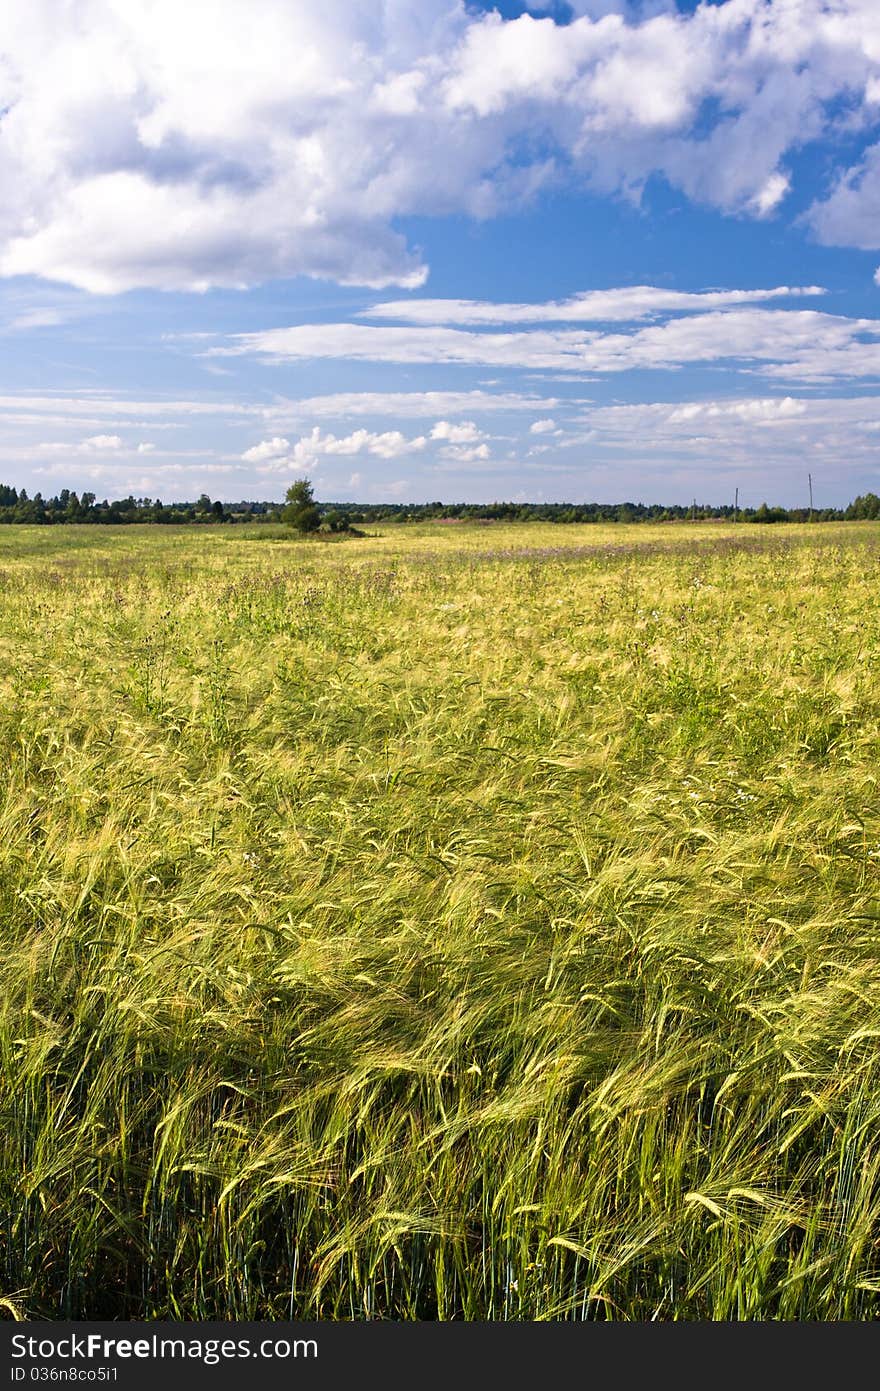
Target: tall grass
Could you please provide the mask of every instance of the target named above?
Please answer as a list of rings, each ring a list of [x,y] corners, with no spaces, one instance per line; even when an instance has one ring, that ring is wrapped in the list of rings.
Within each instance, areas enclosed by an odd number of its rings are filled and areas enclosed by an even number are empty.
[[[429,528],[337,546],[282,540],[250,546],[250,531],[15,530],[0,537],[0,804],[1,1295],[45,1318],[865,1319],[880,1313],[880,716],[877,528],[798,528],[756,540],[748,528]]]

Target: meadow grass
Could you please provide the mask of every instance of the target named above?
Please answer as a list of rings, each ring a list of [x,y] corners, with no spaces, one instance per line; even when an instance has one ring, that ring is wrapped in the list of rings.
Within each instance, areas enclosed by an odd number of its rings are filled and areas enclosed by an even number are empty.
[[[337,544],[293,540],[270,528],[6,528],[0,535],[0,1054],[0,1296],[35,1318],[869,1319],[880,1313],[880,684],[880,528],[871,524],[770,528],[699,525],[650,527],[428,526]]]

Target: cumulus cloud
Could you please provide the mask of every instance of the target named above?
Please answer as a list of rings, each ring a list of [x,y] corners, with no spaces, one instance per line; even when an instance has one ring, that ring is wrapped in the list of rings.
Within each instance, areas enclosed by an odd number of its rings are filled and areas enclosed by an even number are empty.
[[[244,461],[250,463],[260,463],[283,455],[290,447],[290,441],[282,437],[275,437],[269,440],[262,441],[258,444],[246,450],[241,456]]]
[[[478,429],[475,422],[466,420],[456,424],[446,420],[441,420],[436,422],[430,433],[430,439],[446,441],[452,444],[463,444],[476,442],[484,438],[483,432]]]
[[[291,469],[302,471],[328,456],[349,456],[365,454],[388,460],[424,450],[427,440],[423,435],[408,439],[399,431],[371,432],[365,429],[359,429],[346,436],[339,437],[332,433],[322,433],[320,427],[314,426],[310,433],[301,437],[288,452],[288,441],[276,440],[266,443],[283,448],[272,448],[271,453],[264,451],[257,460],[254,456],[248,461],[257,463],[259,472],[285,472]],[[253,456],[256,450],[248,451]]]
[[[400,431],[394,430],[376,433],[361,429],[355,431],[347,437],[337,438],[330,434],[322,436],[316,426],[309,438],[309,446],[314,448],[317,453],[351,455],[365,452],[382,458],[389,459],[424,449],[427,440],[422,436],[408,439]]]
[[[555,432],[557,428],[555,420],[551,418],[544,418],[534,421],[530,426],[530,433],[537,435]]]
[[[478,445],[448,444],[440,450],[440,457],[457,461],[461,463],[470,463],[488,460],[490,456],[489,444],[483,443]]]
[[[88,438],[82,442],[82,446],[85,450],[108,451],[121,450],[124,446],[122,438],[117,435],[99,434]]]
[[[40,275],[104,294],[144,286],[198,291],[304,274],[364,285],[418,287],[427,270],[395,225],[402,216],[460,214],[484,218],[514,208],[546,188],[572,185],[635,198],[656,173],[694,200],[746,216],[771,216],[783,205],[793,175],[789,157],[805,144],[833,134],[844,105],[854,131],[874,120],[880,88],[880,40],[875,0],[727,0],[682,13],[670,2],[633,5],[606,0],[577,0],[569,25],[525,14],[515,19],[475,11],[456,0],[387,0],[369,6],[350,0],[214,0],[209,8],[165,0],[6,0],[0,32],[0,172],[5,196],[0,218],[0,275]],[[809,215],[822,239],[876,246],[877,150],[867,152]]]
[[[697,422],[741,422],[755,424],[770,424],[789,421],[806,414],[807,404],[804,400],[785,397],[752,399],[727,402],[694,402],[669,408],[665,420],[668,425],[684,424],[690,426]]]

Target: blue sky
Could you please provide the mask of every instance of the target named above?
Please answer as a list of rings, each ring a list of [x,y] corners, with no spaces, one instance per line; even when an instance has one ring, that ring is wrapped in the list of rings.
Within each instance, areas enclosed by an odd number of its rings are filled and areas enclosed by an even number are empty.
[[[725,0],[712,4],[583,0],[537,8],[430,0],[297,0],[77,0],[7,0],[0,23],[0,356],[0,478],[48,495],[65,486],[109,496],[280,498],[293,478],[309,475],[322,499],[688,501],[803,504],[809,471],[817,503],[840,504],[880,483],[880,9],[875,0]]]

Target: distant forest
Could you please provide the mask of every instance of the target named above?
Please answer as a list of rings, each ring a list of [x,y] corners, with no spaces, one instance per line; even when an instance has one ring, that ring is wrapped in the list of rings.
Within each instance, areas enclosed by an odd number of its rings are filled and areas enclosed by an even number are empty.
[[[689,506],[634,503],[604,504],[497,502],[482,504],[317,502],[321,518],[319,530],[339,533],[366,524],[402,524],[416,522],[498,521],[571,523],[695,521],[708,520],[777,523],[815,521],[871,520],[880,518],[880,497],[871,492],[856,498],[846,508],[784,508],[763,503],[757,508],[693,504]],[[202,494],[196,501],[167,503],[147,497],[98,501],[93,493],[62,489],[58,495],[49,498],[4,484],[0,486],[0,524],[226,524],[282,521],[283,503],[260,501],[220,502]]]

